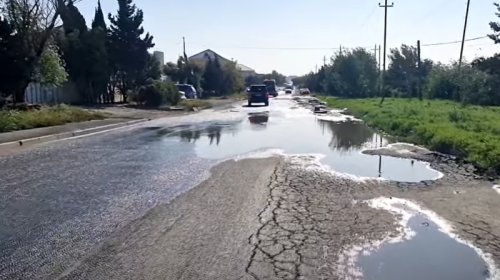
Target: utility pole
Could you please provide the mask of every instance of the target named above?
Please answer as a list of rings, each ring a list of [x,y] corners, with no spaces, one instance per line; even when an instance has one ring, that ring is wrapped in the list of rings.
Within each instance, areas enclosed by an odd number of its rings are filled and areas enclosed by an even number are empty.
[[[326,67],[326,56],[324,56],[323,61],[324,61],[324,65],[322,65]]]
[[[421,83],[422,78],[421,63],[421,47],[420,40],[418,40],[417,43],[417,59],[418,57],[417,66],[417,86],[418,96],[419,100],[423,100],[422,94]]]
[[[377,50],[377,44],[375,44],[374,52],[374,56],[377,61],[377,52],[378,48]]]
[[[384,41],[383,62],[382,83],[382,97],[381,103],[382,105],[385,100],[385,81],[386,63],[386,59],[387,39],[387,26],[388,8],[394,7],[394,3],[391,3],[391,5],[388,5],[388,0],[385,0],[385,4],[383,5],[379,3],[379,7],[383,7],[385,9],[384,30]]]
[[[339,52],[341,56],[342,54],[342,45],[340,45],[340,49]]]
[[[186,50],[185,37],[181,38],[183,39],[183,53],[185,57],[187,57],[186,52]]]
[[[378,63],[378,68],[380,72],[381,66],[381,45],[379,45],[378,48],[378,54],[379,58]]]
[[[469,10],[470,4],[470,0],[468,0],[467,3],[466,14],[465,18],[465,22],[464,26],[462,43],[461,48],[459,63],[459,69],[460,69],[462,64],[464,47],[466,34],[467,27],[468,21]]]

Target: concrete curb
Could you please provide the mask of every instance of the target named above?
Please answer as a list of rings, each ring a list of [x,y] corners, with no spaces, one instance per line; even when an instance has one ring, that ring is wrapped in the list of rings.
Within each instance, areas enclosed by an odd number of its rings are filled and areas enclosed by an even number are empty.
[[[12,149],[32,145],[37,144],[69,138],[87,135],[116,129],[137,124],[142,123],[148,121],[148,119],[140,119],[131,121],[118,123],[99,126],[87,129],[83,129],[72,131],[55,134],[47,135],[38,137],[30,138],[12,142],[0,143],[0,149]]]

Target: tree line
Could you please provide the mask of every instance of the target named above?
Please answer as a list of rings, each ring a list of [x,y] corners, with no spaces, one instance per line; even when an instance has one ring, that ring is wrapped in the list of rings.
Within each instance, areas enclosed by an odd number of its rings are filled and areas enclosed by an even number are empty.
[[[78,0],[2,0],[0,4],[0,91],[0,101],[10,97],[14,103],[24,103],[26,89],[30,83],[59,87],[69,84],[76,90],[82,102],[90,104],[101,103],[114,103],[116,96],[121,95],[124,102],[131,100],[144,104],[171,103],[178,102],[178,93],[171,83],[165,86],[165,81],[190,84],[206,96],[221,96],[244,91],[245,84],[261,82],[266,78],[276,79],[278,83],[285,83],[285,77],[275,71],[267,75],[256,75],[243,79],[235,61],[221,61],[216,57],[202,65],[191,62],[185,53],[176,63],[170,62],[163,66],[148,52],[154,47],[153,36],[146,32],[143,27],[144,13],[130,0],[118,0],[118,9],[116,14],[107,14],[108,27],[99,0],[92,21],[89,25],[74,3]]]
[[[0,9],[0,61],[2,65],[0,76],[0,93],[4,96],[12,96],[15,102],[24,102],[24,93],[29,83],[36,82],[59,87],[68,81],[72,82],[79,94],[86,103],[110,103],[115,101],[115,94],[120,93],[126,102],[130,94],[137,92],[144,86],[160,78],[161,72],[160,66],[147,51],[154,46],[152,36],[142,28],[144,13],[134,5],[131,0],[118,0],[118,10],[116,15],[108,14],[110,25],[107,26],[101,6],[98,1],[93,22],[88,26],[84,18],[76,6],[74,0],[5,0]],[[59,21],[63,24],[56,25]]]
[[[419,61],[419,57],[417,47],[407,45],[403,45],[399,48],[390,49],[389,60],[390,62],[383,82],[376,58],[373,54],[362,48],[337,53],[330,62],[322,67],[316,72],[312,72],[304,76],[294,79],[294,84],[328,95],[350,98],[363,98],[384,96],[414,98],[447,99],[468,104],[500,106],[500,53],[490,57],[479,58],[469,63],[463,63],[460,68],[458,63],[444,64],[431,61],[427,59]],[[500,43],[500,23],[492,22],[490,25],[494,34],[489,36],[496,43]],[[496,8],[500,13],[500,5],[495,3]]]

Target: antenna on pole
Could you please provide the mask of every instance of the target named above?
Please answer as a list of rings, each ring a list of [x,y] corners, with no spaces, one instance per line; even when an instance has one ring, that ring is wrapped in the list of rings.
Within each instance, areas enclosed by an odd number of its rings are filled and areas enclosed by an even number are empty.
[[[387,42],[387,26],[388,8],[390,8],[394,7],[394,2],[389,5],[387,0],[385,0],[385,4],[383,5],[379,3],[379,7],[381,7],[385,9],[384,30],[384,40],[383,61],[382,82],[382,98],[381,103],[382,105],[385,100],[385,88],[384,90],[385,84],[385,80],[386,64],[386,60],[387,54],[386,56]]]

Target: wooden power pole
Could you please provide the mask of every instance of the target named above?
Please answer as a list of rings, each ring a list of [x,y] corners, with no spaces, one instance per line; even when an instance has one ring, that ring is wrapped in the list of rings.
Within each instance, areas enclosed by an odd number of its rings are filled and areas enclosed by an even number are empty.
[[[462,40],[460,56],[459,63],[459,69],[460,69],[462,65],[464,48],[465,41],[467,28],[469,11],[470,4],[470,0],[468,0],[467,3],[466,13],[465,20],[464,28],[463,32],[463,36]]]
[[[417,60],[418,58],[417,65],[417,86],[418,96],[419,100],[423,100],[421,83],[422,81],[421,61],[421,47],[420,40],[418,40],[417,43]]]
[[[381,66],[381,45],[379,45],[378,48],[378,57],[379,55],[378,68],[380,72]]]
[[[381,7],[385,9],[384,28],[384,41],[383,60],[382,81],[382,98],[381,103],[382,105],[385,100],[385,80],[386,64],[386,60],[387,54],[386,56],[387,44],[387,24],[388,12],[388,8],[394,7],[394,2],[389,5],[388,4],[388,0],[385,0],[385,4],[383,5],[379,3],[379,7]]]

